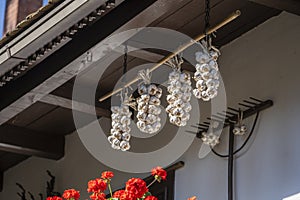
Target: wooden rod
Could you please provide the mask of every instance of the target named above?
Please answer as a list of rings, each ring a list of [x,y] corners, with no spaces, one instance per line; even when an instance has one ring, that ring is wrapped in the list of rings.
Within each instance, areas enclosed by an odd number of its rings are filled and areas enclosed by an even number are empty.
[[[157,69],[162,65],[173,57],[177,55],[194,44],[199,41],[205,37],[205,35],[206,34],[202,33],[189,42],[182,46],[181,46],[176,50],[172,53],[167,56],[156,64],[151,68],[149,69],[150,71],[151,72]],[[241,15],[241,14],[240,10],[237,10],[230,15],[224,20],[222,22],[211,28],[207,31],[207,34],[210,34],[216,31],[227,24],[234,20]],[[125,87],[116,89],[106,94],[99,99],[100,103],[101,102],[118,93],[122,91],[123,88],[125,88],[126,88],[135,83],[138,81],[139,81],[139,77],[137,77],[132,80],[124,85],[124,86]]]

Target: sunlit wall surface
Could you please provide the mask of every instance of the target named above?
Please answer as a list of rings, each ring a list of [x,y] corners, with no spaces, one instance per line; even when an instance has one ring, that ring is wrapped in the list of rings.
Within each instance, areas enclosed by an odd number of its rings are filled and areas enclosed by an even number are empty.
[[[300,200],[300,193],[293,195],[285,198],[282,200]]]

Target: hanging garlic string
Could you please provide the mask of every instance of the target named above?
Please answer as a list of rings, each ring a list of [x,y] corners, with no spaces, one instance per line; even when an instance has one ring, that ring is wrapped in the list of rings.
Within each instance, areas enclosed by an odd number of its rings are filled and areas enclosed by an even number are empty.
[[[204,144],[208,145],[213,148],[215,146],[218,144],[219,144],[220,141],[219,136],[218,136],[215,134],[210,130],[210,132],[209,133],[205,132],[202,133],[202,135],[201,139]]]
[[[162,95],[162,89],[158,87],[154,84],[151,84],[151,75],[149,69],[145,69],[147,70],[142,70],[138,72],[138,75],[142,81],[138,86],[138,92],[140,96],[137,100],[137,111],[138,109],[137,120],[138,118],[137,126],[141,132],[151,134],[155,133],[159,131],[161,127],[161,122],[160,124],[161,119],[158,115],[162,112],[161,111],[160,105],[161,103],[160,99]]]
[[[176,56],[165,63],[173,68],[173,72],[169,73],[168,85],[167,89],[169,93],[167,96],[167,101],[169,105],[167,106],[166,111],[168,114],[170,123],[171,123],[177,126],[185,126],[190,117],[189,113],[192,108],[190,102],[192,94],[191,93],[192,88],[191,83],[190,75],[181,71],[181,65],[183,64],[183,60],[181,56]]]
[[[120,106],[115,106],[111,107],[112,115],[111,114],[112,122],[112,126],[110,134],[111,135],[107,138],[110,143],[112,148],[118,150],[126,151],[130,149],[130,144],[129,142],[131,137],[130,133],[131,129],[130,126],[131,120],[130,118],[132,114],[129,109],[129,105],[131,100],[128,96],[128,88],[123,88],[123,89],[118,96],[120,96],[120,100],[121,100]],[[124,62],[123,79],[122,81],[124,86],[126,80],[127,64],[127,45],[125,45]]]
[[[242,110],[240,109],[239,108],[238,118],[236,124],[236,125],[233,130],[233,133],[236,135],[245,135],[247,130],[247,128],[245,124],[243,124],[243,114],[244,114]]]
[[[204,31],[206,37],[199,43],[203,46],[202,51],[196,52],[196,60],[198,63],[196,66],[196,71],[194,75],[194,78],[196,82],[196,87],[193,91],[194,96],[199,99],[206,101],[210,100],[217,96],[218,89],[220,84],[219,79],[219,70],[217,60],[220,54],[219,50],[218,50],[211,44],[212,40],[211,35],[206,34],[209,28],[210,12],[210,0],[205,0],[206,5],[205,10],[205,27]]]

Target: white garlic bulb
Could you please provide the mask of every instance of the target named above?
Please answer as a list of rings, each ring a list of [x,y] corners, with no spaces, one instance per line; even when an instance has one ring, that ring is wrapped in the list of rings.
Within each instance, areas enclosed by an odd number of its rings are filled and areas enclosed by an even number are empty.
[[[126,151],[130,149],[130,145],[129,142],[131,137],[130,133],[131,129],[130,126],[131,120],[130,118],[132,113],[130,112],[129,108],[130,107],[126,105],[122,105],[120,106],[115,106],[111,107],[112,115],[111,113],[112,123],[112,127],[110,132],[110,136],[108,138],[109,143],[110,143],[112,148],[118,150]]]
[[[219,144],[219,136],[218,136],[211,132],[209,133],[204,132],[202,133],[202,137],[201,139],[203,143],[212,147],[213,147],[218,144]]]
[[[208,101],[212,99],[217,96],[217,92],[219,87],[219,71],[217,61],[219,54],[219,52],[213,50],[209,52],[198,52],[195,54],[197,63],[199,64],[196,64],[196,71],[194,75],[194,78],[196,82],[196,89],[193,90],[193,93],[196,98],[201,99],[205,101]]]
[[[158,132],[161,127],[160,119],[159,115],[161,112],[160,104],[161,104],[160,98],[162,95],[162,89],[153,84],[145,85],[147,84],[141,84],[139,87],[138,91],[141,96],[137,99],[137,107],[138,111],[137,118],[138,119],[137,126],[140,131],[146,133],[152,134]]]
[[[189,102],[191,99],[191,90],[192,92],[191,83],[191,79],[189,74],[187,73],[182,73],[178,70],[175,70],[169,74],[168,87],[168,92],[170,93],[167,97],[167,101],[169,105],[167,106],[166,111],[168,114],[170,123],[171,123],[177,126],[185,126],[190,117],[189,113],[191,110],[191,105]]]
[[[239,136],[244,135],[245,135],[247,130],[247,129],[246,125],[242,124],[244,125],[239,125],[235,126],[233,130],[233,134],[237,135],[241,135]]]

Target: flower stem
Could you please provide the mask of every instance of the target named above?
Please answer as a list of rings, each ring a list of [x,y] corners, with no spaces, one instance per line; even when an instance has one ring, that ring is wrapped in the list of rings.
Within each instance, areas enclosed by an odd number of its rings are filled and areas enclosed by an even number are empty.
[[[156,179],[155,179],[146,187],[148,188],[156,182]]]
[[[112,190],[110,182],[109,181],[108,186],[110,193],[112,199],[113,194],[112,196]]]

